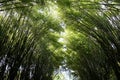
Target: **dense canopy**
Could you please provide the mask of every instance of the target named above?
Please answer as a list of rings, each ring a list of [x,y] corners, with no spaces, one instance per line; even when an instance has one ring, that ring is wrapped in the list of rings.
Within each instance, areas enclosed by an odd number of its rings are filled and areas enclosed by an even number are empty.
[[[0,80],[119,80],[120,78],[120,0],[0,0]]]

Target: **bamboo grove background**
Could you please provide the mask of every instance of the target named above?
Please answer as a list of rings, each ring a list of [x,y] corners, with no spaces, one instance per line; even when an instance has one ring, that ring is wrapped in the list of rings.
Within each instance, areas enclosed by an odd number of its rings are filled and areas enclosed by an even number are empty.
[[[57,73],[60,67],[65,71],[69,71],[69,75],[73,75],[72,76],[71,80],[120,80],[120,11],[120,0],[0,0],[0,80],[63,80],[62,75]]]

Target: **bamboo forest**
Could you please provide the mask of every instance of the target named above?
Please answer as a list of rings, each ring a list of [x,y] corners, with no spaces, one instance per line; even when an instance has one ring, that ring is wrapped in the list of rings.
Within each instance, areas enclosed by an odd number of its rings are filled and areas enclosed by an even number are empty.
[[[120,80],[120,0],[0,0],[0,80]]]

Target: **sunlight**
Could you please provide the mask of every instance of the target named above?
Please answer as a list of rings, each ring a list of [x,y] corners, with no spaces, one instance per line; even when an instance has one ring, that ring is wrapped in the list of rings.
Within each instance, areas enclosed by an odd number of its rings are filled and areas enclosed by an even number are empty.
[[[58,40],[58,42],[65,44],[66,42],[65,38],[66,34],[66,32],[60,32],[60,36],[61,36]]]
[[[56,3],[57,2],[53,3],[49,1],[46,3],[46,7],[42,8],[44,9],[40,8],[38,11],[38,13],[42,14],[46,17],[48,17],[52,18],[52,19],[57,21],[61,21],[61,17],[62,13],[61,14],[60,9]]]
[[[49,14],[52,18],[56,20],[56,19],[59,20],[60,19],[59,14],[61,13],[59,13],[57,5],[53,4],[55,5],[51,5],[49,8]]]
[[[58,42],[63,43],[65,46],[67,44],[68,40],[69,37],[74,36],[74,33],[71,31],[65,28],[67,27],[64,27],[64,28],[64,32],[61,32],[60,35],[61,36],[58,40]]]
[[[64,67],[60,66],[59,65],[59,69],[54,72],[54,79],[52,80],[73,80],[73,77],[70,72],[72,70],[66,70],[62,68]]]
[[[59,42],[63,43],[64,42],[64,38],[59,38],[58,41]]]
[[[47,15],[48,15],[55,20],[60,21],[61,20],[61,16],[60,9],[59,10],[58,5],[54,4],[56,3],[48,2]]]

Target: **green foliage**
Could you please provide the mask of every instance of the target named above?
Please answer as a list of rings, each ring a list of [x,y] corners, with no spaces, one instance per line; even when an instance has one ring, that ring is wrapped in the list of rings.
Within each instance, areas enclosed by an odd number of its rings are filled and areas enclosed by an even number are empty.
[[[0,3],[0,80],[52,80],[53,78],[54,72],[58,70],[60,66],[66,70],[70,71],[69,73],[78,79],[83,80],[119,80],[120,70],[120,38],[119,33],[120,25],[119,8],[120,8],[118,0],[112,0],[114,1],[108,0],[1,0]],[[54,78],[55,79],[59,78],[62,74],[59,75]]]
[[[61,61],[56,61],[55,57],[53,53],[50,49],[49,46],[54,46],[59,47],[60,45],[57,41],[59,37],[56,36],[58,35],[53,35],[53,33],[54,32],[56,32],[58,34],[57,32],[61,30],[59,29],[60,30],[56,29],[56,28],[59,23],[53,24],[53,19],[51,22],[49,19],[45,18],[46,15],[39,14],[37,8],[32,7],[29,4],[33,1],[31,0],[23,2],[17,1],[1,2],[1,4],[6,4],[1,6],[1,12],[0,17],[1,15],[0,22],[1,22],[0,29],[1,34],[0,35],[0,76],[0,80],[31,80],[51,80],[54,69],[54,68],[58,68]],[[34,10],[35,14],[31,14]],[[21,6],[18,8],[17,10],[17,6]],[[9,4],[11,6],[6,6]],[[27,8],[25,6],[28,4]],[[56,62],[56,64],[52,64],[55,62]],[[12,6],[15,6],[13,9]],[[53,30],[54,31],[52,32],[51,30]],[[36,7],[38,6],[37,4]]]

